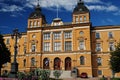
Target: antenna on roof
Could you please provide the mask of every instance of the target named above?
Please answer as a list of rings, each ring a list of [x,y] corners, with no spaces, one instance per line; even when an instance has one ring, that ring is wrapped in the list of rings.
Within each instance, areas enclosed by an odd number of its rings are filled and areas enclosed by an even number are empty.
[[[57,3],[57,13],[56,17],[58,18],[59,13],[59,9],[58,2]]]
[[[38,1],[38,6],[39,4],[39,0]]]

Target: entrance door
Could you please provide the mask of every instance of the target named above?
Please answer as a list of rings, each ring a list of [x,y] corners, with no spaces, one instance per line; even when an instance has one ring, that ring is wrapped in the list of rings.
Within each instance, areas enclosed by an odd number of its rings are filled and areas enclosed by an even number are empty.
[[[59,58],[55,58],[54,61],[54,70],[60,70],[61,60]]]
[[[45,69],[49,69],[49,59],[47,58],[46,57],[43,61],[43,68]]]
[[[69,57],[68,56],[65,60],[65,70],[71,70],[71,58]]]

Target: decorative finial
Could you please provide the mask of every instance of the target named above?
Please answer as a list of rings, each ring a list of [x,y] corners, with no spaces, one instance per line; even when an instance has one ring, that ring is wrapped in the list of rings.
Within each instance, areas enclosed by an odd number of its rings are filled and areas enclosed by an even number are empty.
[[[39,6],[39,0],[38,1],[37,5]]]

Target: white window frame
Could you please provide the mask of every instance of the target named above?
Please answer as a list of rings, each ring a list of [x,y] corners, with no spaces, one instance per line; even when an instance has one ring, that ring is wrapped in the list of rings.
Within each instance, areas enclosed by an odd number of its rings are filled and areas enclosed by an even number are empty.
[[[50,42],[44,42],[43,50],[46,51],[50,51]]]

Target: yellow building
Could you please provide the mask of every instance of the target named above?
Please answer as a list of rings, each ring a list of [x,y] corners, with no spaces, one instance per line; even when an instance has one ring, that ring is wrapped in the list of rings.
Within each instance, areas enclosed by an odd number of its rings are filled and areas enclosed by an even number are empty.
[[[72,15],[72,19],[71,23],[65,23],[59,18],[54,18],[51,24],[47,24],[46,21],[44,14],[43,15],[40,7],[39,4],[35,7],[35,11],[31,13],[28,19],[28,23],[27,32],[23,33],[22,34],[22,38],[18,39],[18,48],[17,61],[19,64],[19,71],[29,71],[33,69],[38,68],[54,70],[72,70],[75,66],[78,70],[80,74],[84,72],[88,74],[89,77],[100,77],[104,75],[105,76],[112,76],[112,73],[110,69],[109,63],[110,51],[113,51],[115,47],[114,46],[118,41],[119,43],[120,35],[119,37],[120,31],[120,26],[100,26],[92,27],[92,25],[90,21],[90,13],[88,9],[85,5],[83,1],[79,0],[79,1],[73,11]],[[12,39],[11,38],[10,34],[5,34],[7,35],[4,35],[5,42],[11,53],[11,62],[13,62],[14,48],[14,40]],[[3,69],[1,70],[6,70],[10,71],[11,66],[10,63],[7,63],[3,65]],[[116,78],[120,76],[120,74],[116,74]]]

